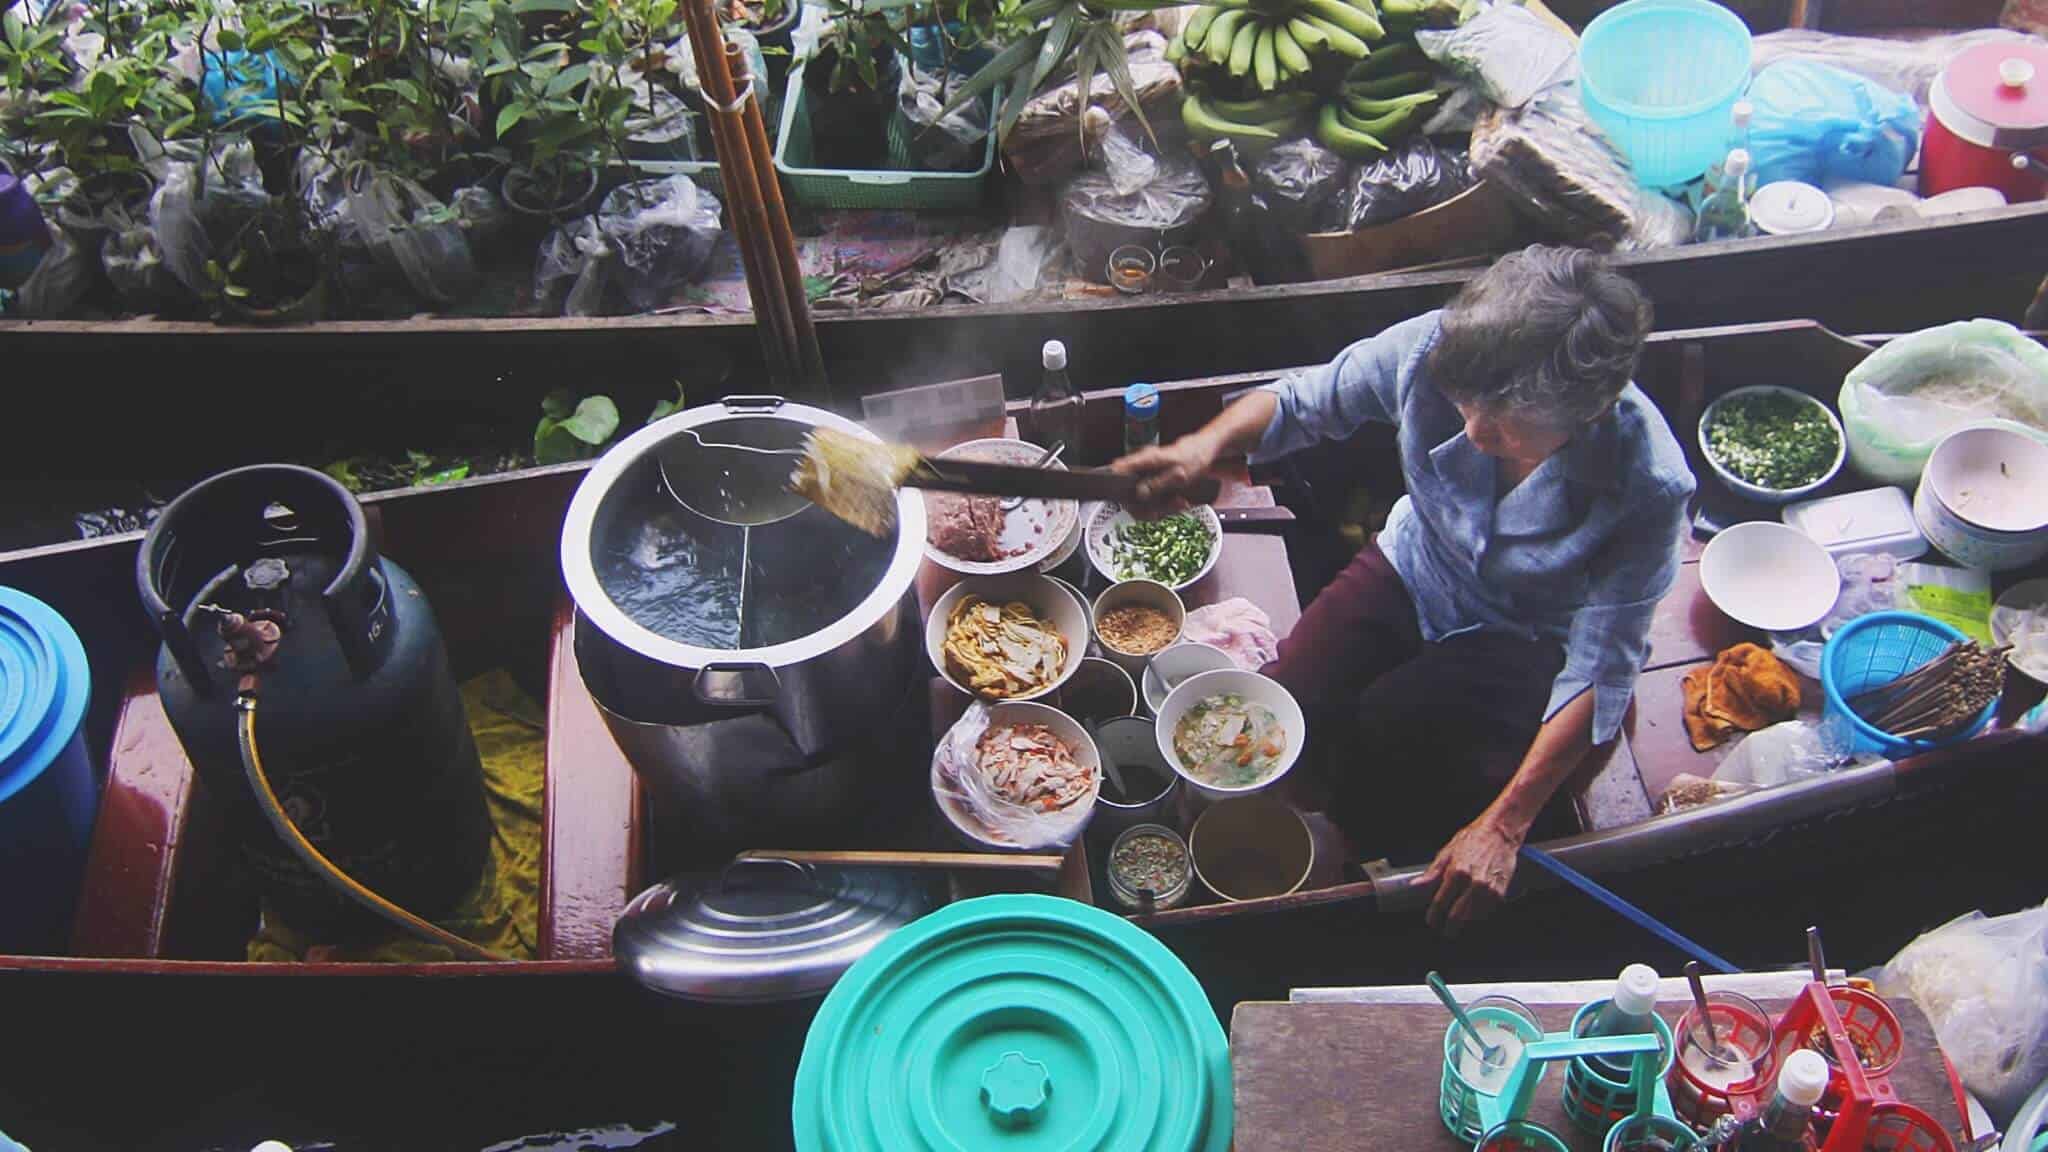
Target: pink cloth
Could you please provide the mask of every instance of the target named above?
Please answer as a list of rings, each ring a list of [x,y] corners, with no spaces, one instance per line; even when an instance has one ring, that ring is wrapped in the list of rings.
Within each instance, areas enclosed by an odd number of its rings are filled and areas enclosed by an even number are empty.
[[[1227,653],[1240,669],[1257,671],[1278,656],[1278,641],[1272,629],[1270,617],[1255,604],[1242,598],[1235,598],[1215,604],[1194,609],[1186,614],[1183,639],[1213,646]]]

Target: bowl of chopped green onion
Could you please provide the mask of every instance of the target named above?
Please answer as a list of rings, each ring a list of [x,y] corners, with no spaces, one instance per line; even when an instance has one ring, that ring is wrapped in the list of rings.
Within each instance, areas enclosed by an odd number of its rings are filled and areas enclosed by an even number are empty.
[[[1092,566],[1111,582],[1139,579],[1154,581],[1180,592],[1206,576],[1216,563],[1222,548],[1222,523],[1213,508],[1203,505],[1153,521],[1141,521],[1113,502],[1090,507],[1084,515],[1086,548]]]
[[[1782,504],[1813,494],[1839,474],[1845,460],[1845,439],[1840,422],[1826,404],[1808,394],[1780,386],[1760,385],[1736,389],[1711,402],[1701,418],[1698,435],[1702,452],[1720,480],[1738,494],[1761,503]]]

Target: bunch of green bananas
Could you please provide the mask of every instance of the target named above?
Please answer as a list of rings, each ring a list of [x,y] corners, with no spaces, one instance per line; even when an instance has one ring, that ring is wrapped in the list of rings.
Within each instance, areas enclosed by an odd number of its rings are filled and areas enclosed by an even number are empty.
[[[1389,150],[1389,146],[1420,126],[1428,118],[1429,106],[1441,97],[1428,62],[1412,42],[1389,46],[1350,66],[1337,93],[1321,105],[1316,124],[1316,138],[1326,147],[1350,159],[1369,159]]]
[[[1249,77],[1259,91],[1274,92],[1290,80],[1307,76],[1320,55],[1336,55],[1356,60],[1366,60],[1374,43],[1386,38],[1381,6],[1373,0],[1214,0],[1196,9],[1180,34],[1169,45],[1168,58],[1176,63],[1204,60],[1236,77]],[[1390,19],[1399,5],[1418,6],[1421,0],[1383,0]]]

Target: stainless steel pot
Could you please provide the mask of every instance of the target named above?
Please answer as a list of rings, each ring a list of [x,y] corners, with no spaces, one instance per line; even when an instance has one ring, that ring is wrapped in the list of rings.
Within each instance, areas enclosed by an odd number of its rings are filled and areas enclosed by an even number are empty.
[[[817,509],[745,530],[689,511],[710,504],[670,490],[661,472],[680,485],[750,483],[746,468],[678,468],[690,453],[720,453],[717,443],[793,449],[817,426],[868,436],[859,425],[825,410],[764,398],[737,398],[680,412],[633,434],[604,455],[581,484],[569,508],[562,537],[563,573],[579,612],[574,643],[584,679],[626,757],[706,847],[793,843],[806,832],[861,819],[873,762],[890,754],[920,657],[912,585],[923,554],[924,504],[914,491],[899,494],[897,533],[884,541],[866,537]],[[719,580],[670,579],[700,571],[721,573]]]

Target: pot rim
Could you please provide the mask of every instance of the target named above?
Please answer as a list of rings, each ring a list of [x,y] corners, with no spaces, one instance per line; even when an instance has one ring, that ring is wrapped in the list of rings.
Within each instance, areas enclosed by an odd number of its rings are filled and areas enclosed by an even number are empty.
[[[702,669],[712,666],[764,665],[772,669],[797,665],[834,650],[857,638],[898,606],[922,563],[926,524],[924,504],[918,492],[906,488],[897,492],[898,535],[890,565],[859,604],[825,627],[798,639],[763,647],[739,649],[707,648],[666,638],[632,619],[604,593],[591,558],[591,536],[598,510],[627,470],[686,430],[718,420],[750,417],[781,418],[816,427],[826,427],[877,442],[881,439],[859,423],[824,409],[785,402],[779,397],[734,397],[684,410],[638,430],[599,457],[577,489],[564,520],[559,553],[563,574],[575,605],[602,634],[641,656],[679,668]]]

